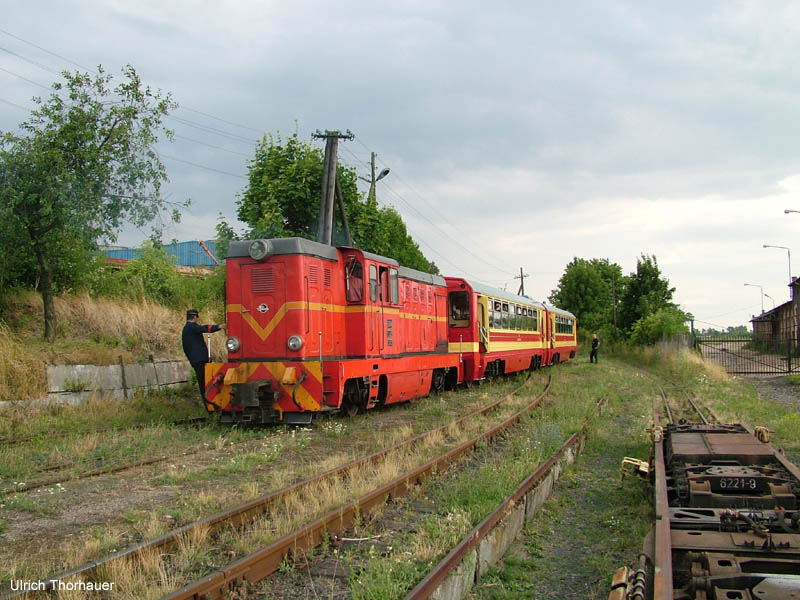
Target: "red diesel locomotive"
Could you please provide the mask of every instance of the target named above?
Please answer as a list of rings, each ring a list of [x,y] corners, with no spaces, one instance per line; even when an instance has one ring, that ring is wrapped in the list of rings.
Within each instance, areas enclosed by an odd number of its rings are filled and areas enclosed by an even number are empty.
[[[575,318],[569,313],[548,307],[525,298],[455,278],[445,278],[402,267],[396,261],[348,247],[335,247],[300,238],[231,242],[226,261],[227,338],[228,362],[206,365],[206,407],[221,412],[222,422],[262,424],[269,423],[309,423],[316,412],[341,409],[351,414],[378,405],[405,401],[465,382],[536,367],[575,356]]]

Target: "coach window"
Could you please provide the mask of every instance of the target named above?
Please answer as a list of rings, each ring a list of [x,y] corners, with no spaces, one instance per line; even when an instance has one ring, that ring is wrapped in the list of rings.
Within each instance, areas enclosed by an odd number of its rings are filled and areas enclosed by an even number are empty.
[[[399,304],[399,290],[398,273],[397,269],[391,268],[390,271],[390,294],[391,304]]]
[[[371,301],[376,302],[378,297],[378,288],[377,269],[375,265],[369,265],[369,272],[370,278],[369,283],[370,297]]]
[[[449,293],[450,314],[449,323],[450,327],[467,327],[470,323],[470,294],[466,291],[457,291]]]
[[[502,328],[507,329],[511,328],[511,317],[509,313],[509,303],[502,303]]]
[[[352,258],[346,269],[346,298],[348,302],[360,302],[363,298],[363,267],[361,263],[354,258]]]

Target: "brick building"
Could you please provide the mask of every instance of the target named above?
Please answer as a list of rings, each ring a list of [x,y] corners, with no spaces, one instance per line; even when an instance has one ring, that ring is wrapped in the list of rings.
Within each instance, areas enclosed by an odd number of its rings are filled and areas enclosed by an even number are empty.
[[[797,347],[800,343],[800,280],[794,276],[790,285],[791,295],[791,300],[757,316],[754,316],[751,320],[753,327],[753,339],[786,342]]]

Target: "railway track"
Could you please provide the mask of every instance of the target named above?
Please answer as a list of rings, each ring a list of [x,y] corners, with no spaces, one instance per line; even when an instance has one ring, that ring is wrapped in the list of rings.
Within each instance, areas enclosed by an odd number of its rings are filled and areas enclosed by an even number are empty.
[[[440,440],[456,427],[489,414],[511,398],[523,388],[527,381],[511,393],[448,424],[414,436],[392,446],[296,483],[236,507],[174,530],[160,537],[48,578],[50,591],[56,581],[90,581],[105,576],[121,564],[133,564],[145,557],[151,559],[154,553],[164,557],[177,546],[200,531],[203,536],[214,536],[225,530],[247,526],[267,514],[288,498],[301,494],[312,495],[319,485],[342,486],[350,474],[381,463],[390,457]],[[409,483],[423,477],[433,470],[444,469],[452,460],[470,450],[478,441],[492,438],[516,421],[527,411],[536,407],[549,392],[551,384],[550,379],[544,390],[534,401],[502,423],[437,458],[347,505],[339,508],[288,536],[283,537],[259,553],[260,558],[253,560],[254,568],[247,559],[241,559],[234,564],[243,565],[245,576],[249,579],[255,573],[263,573],[264,565],[270,565],[267,569],[276,569],[289,554],[320,540],[324,530],[329,534],[346,527],[356,514],[368,510],[387,496],[399,494],[408,487]],[[205,577],[200,584],[205,588],[222,590],[231,576],[231,568],[226,568],[215,575]],[[199,597],[189,586],[186,596],[172,594],[175,597]],[[17,598],[16,593],[3,598]]]
[[[654,400],[653,451],[649,465],[639,463],[638,474],[653,483],[656,518],[654,527],[645,542],[637,569],[622,567],[615,573],[609,600],[718,600],[722,599],[765,600],[800,598],[800,470],[769,443],[769,430],[741,424],[710,422],[696,402],[688,401],[698,418],[692,422],[676,417],[674,407],[665,410],[668,419],[662,422],[662,408],[670,406],[664,395],[664,403]]]
[[[669,424],[696,422],[696,420],[704,424],[712,423],[701,408],[697,400],[683,388],[674,384],[676,389],[680,396],[680,400],[677,400],[667,394],[663,387],[659,386],[659,394],[663,402],[664,413]]]
[[[201,416],[164,422],[158,421],[139,423],[127,426],[113,427],[109,427],[73,432],[43,432],[39,434],[16,437],[10,437],[0,438],[0,446],[9,447],[46,438],[48,440],[58,439],[98,433],[113,432],[142,429],[148,427],[161,424],[171,426],[196,425],[205,423],[209,421],[208,416]]]

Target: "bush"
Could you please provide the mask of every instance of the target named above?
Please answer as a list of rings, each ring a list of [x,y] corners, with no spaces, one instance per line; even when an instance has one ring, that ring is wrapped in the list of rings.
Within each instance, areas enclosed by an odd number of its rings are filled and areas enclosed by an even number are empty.
[[[634,325],[630,339],[632,343],[639,345],[653,344],[661,340],[666,336],[677,333],[684,333],[688,332],[688,328],[685,323],[686,319],[685,313],[677,308],[662,308],[656,312],[639,319]]]

